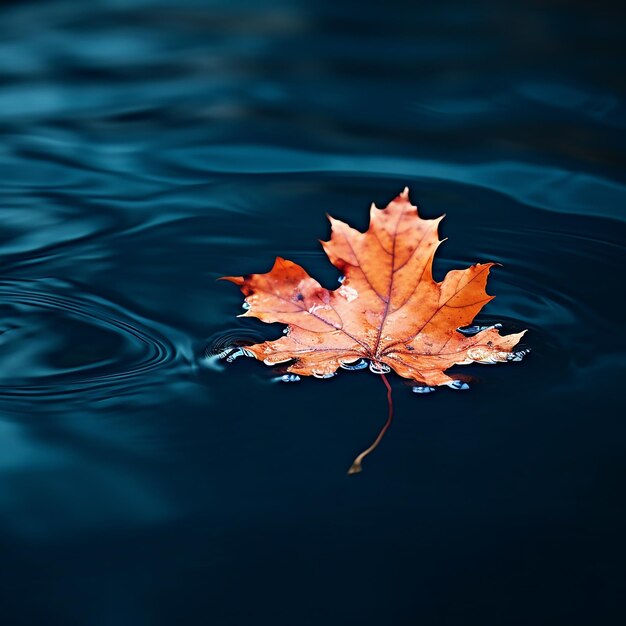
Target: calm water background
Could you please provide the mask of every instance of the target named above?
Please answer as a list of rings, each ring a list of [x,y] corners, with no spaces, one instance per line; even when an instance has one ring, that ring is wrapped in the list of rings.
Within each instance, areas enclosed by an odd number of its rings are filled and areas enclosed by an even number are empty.
[[[623,17],[611,4],[438,2],[430,7],[334,2],[159,2],[121,1],[20,3],[0,11],[0,609],[3,625],[123,626],[164,625],[539,625],[623,623],[625,443],[624,406],[625,99]],[[464,369],[477,378],[468,393],[443,390],[422,398],[394,378],[397,421],[361,476],[344,475],[354,455],[369,443],[386,417],[384,386],[365,371],[291,385],[273,384],[271,370],[247,358],[221,368],[205,357],[231,341],[276,337],[281,329],[239,319],[241,295],[217,276],[268,270],[276,253],[302,263],[329,288],[338,279],[316,240],[328,236],[325,211],[364,228],[370,201],[383,205],[407,184],[425,217],[447,213],[436,274],[477,261],[498,260],[489,291],[498,295],[480,319],[503,322],[508,332],[528,327],[533,354],[521,364]]]

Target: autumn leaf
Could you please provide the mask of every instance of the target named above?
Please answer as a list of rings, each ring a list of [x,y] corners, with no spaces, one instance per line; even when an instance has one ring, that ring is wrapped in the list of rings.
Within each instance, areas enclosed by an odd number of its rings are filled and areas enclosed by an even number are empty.
[[[486,282],[493,263],[477,264],[466,269],[450,271],[441,282],[434,281],[432,273],[433,258],[439,245],[438,226],[442,218],[423,220],[405,190],[382,210],[371,204],[369,229],[364,234],[329,216],[332,227],[331,239],[321,243],[330,261],[344,275],[341,284],[335,291],[324,288],[299,265],[279,257],[269,273],[223,278],[239,285],[245,295],[246,311],[242,317],[255,317],[267,323],[279,322],[288,325],[287,335],[277,340],[246,346],[246,353],[270,365],[288,363],[286,371],[303,376],[330,377],[339,369],[362,359],[368,362],[371,371],[382,375],[388,391],[390,413],[388,420],[375,443],[356,459],[349,473],[360,472],[362,458],[374,448],[392,421],[391,387],[383,374],[392,371],[423,386],[440,386],[455,382],[445,372],[452,366],[477,362],[490,363],[510,360],[513,349],[525,332],[501,336],[497,327],[490,327],[469,336],[457,330],[470,325],[477,314],[494,297],[486,294]]]

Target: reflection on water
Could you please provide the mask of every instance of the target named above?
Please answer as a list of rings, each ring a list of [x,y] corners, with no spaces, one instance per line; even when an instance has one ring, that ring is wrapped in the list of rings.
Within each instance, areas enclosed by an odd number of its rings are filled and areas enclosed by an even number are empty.
[[[623,38],[620,11],[606,2],[587,7],[548,1],[507,6],[445,2],[432,7],[287,0],[272,3],[135,0],[80,3],[60,0],[4,7],[0,24],[0,264],[0,530],[5,564],[0,597],[10,624],[307,624],[612,623],[624,574],[618,553],[626,432],[621,419],[624,349],[622,275],[626,222]],[[269,269],[276,253],[303,264],[328,288],[339,278],[313,240],[328,237],[325,212],[363,228],[371,199],[382,206],[407,184],[426,218],[447,212],[435,275],[478,261],[498,261],[489,291],[498,295],[477,323],[503,323],[508,333],[528,327],[532,356],[509,368],[475,368],[470,391],[429,393],[394,380],[397,423],[364,475],[347,480],[344,461],[370,441],[385,417],[384,387],[366,370],[291,385],[271,384],[281,375],[249,359],[218,360],[229,345],[278,337],[281,329],[236,319],[241,298],[215,278]]]

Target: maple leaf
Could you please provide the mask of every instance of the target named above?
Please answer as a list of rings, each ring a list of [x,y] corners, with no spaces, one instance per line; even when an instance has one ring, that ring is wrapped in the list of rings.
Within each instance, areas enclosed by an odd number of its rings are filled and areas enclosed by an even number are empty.
[[[438,226],[443,216],[433,220],[422,219],[405,190],[383,209],[371,206],[369,228],[364,234],[329,216],[332,227],[331,240],[321,243],[330,261],[345,277],[336,290],[325,289],[299,265],[279,257],[269,273],[223,278],[240,286],[248,309],[242,317],[255,317],[267,323],[278,322],[288,325],[287,335],[277,340],[246,346],[247,353],[269,365],[289,363],[286,371],[305,376],[329,377],[341,367],[361,359],[369,361],[371,371],[382,375],[387,387],[390,411],[388,421],[374,444],[356,459],[349,473],[360,472],[362,458],[376,446],[392,419],[391,389],[384,374],[391,370],[426,387],[454,383],[445,371],[452,366],[479,362],[490,363],[507,361],[524,332],[502,336],[496,327],[489,327],[469,337],[456,329],[470,325],[477,314],[493,297],[486,293],[486,282],[493,263],[477,264],[466,269],[450,271],[441,282],[434,281],[432,273],[433,258],[439,245]]]

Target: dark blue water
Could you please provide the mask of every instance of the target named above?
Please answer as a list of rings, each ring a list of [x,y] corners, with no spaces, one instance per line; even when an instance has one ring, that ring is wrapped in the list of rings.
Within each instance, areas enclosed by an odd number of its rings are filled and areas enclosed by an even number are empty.
[[[625,444],[624,379],[626,91],[622,13],[605,2],[422,3],[116,1],[83,3],[67,1],[5,5],[0,16],[0,613],[6,626],[295,625],[605,625],[623,623]],[[206,357],[233,341],[277,337],[281,329],[238,318],[242,298],[234,286],[214,281],[220,275],[267,271],[277,253],[300,263],[329,288],[338,278],[316,241],[329,235],[325,212],[364,228],[370,201],[383,205],[408,184],[425,217],[447,214],[436,274],[478,261],[498,261],[489,290],[497,295],[480,320],[503,323],[507,332],[527,328],[532,355],[522,363],[464,369],[476,378],[469,393],[446,390],[418,397],[397,378],[393,379],[397,421],[358,477],[344,475],[355,454],[368,445],[386,418],[385,387],[368,372],[346,372],[334,379],[274,385],[270,368],[246,358],[222,367]]]

